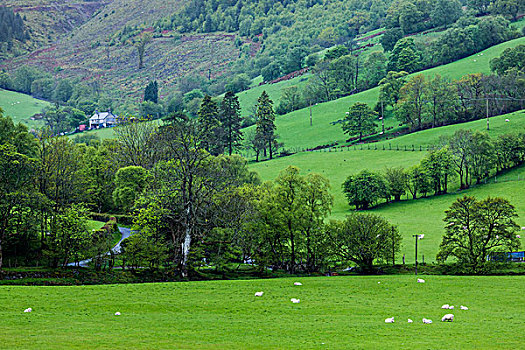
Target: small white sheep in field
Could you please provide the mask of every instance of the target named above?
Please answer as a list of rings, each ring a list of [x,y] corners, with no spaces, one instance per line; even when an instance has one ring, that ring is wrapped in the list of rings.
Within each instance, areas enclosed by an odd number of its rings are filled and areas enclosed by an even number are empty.
[[[122,314],[120,312],[116,312],[115,315],[115,316],[119,316]]]
[[[449,304],[445,304],[443,305],[442,305],[441,309],[449,309]]]
[[[521,230],[525,230],[525,227],[521,227]]]
[[[425,280],[423,279],[418,278],[417,281],[417,283],[425,283]]]
[[[32,312],[32,308],[28,308],[24,310],[24,313],[31,313]]]
[[[419,236],[418,234],[418,240],[419,240],[423,239],[425,235],[424,234],[420,234]]]
[[[300,301],[300,299],[292,298],[291,299],[292,303],[299,303]]]
[[[302,283],[300,282],[294,282],[294,285],[297,286],[302,286]]]
[[[413,320],[409,318],[408,321],[408,323],[413,323]]]
[[[394,323],[394,317],[389,318],[385,319],[385,323]]]
[[[422,322],[425,324],[431,324],[432,322],[432,320],[424,318],[423,317]]]
[[[452,322],[454,319],[454,315],[452,314],[447,314],[443,316],[441,320],[443,322]]]
[[[505,119],[505,122],[509,122],[510,120],[509,119]]]
[[[468,310],[468,307],[461,305],[460,308],[462,310]]]
[[[454,310],[454,306],[452,305],[450,305],[448,309],[450,310]]]
[[[262,297],[264,293],[265,292],[260,291],[258,292],[256,292],[255,295],[257,297]]]
[[[521,239],[521,235],[516,235],[516,238]]]

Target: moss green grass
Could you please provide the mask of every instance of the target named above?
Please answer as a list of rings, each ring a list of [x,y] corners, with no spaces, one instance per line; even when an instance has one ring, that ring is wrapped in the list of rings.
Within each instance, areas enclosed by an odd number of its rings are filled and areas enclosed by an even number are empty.
[[[522,292],[525,277],[472,277],[424,276],[426,283],[417,284],[414,276],[352,276],[348,277],[287,278],[263,280],[143,284],[67,287],[0,287],[0,327],[1,347],[8,349],[80,349],[84,348],[127,349],[375,349],[385,348],[400,349],[502,349],[521,348],[525,340],[525,324],[521,321],[525,296]],[[449,311],[439,309],[444,303],[469,306],[469,311],[454,310],[454,323],[441,323],[440,318]],[[420,321],[424,316],[435,322],[427,326]],[[395,316],[395,324],[385,324],[384,319]],[[300,304],[292,304],[289,298],[300,298]],[[264,291],[263,297],[254,297],[255,291]],[[293,286],[295,280],[300,280],[304,286]],[[33,313],[22,313],[28,307],[33,309]],[[410,317],[415,323],[406,323]],[[118,311],[122,316],[113,316]]]
[[[11,117],[16,123],[21,122],[27,125],[31,128],[38,128],[44,125],[43,121],[34,121],[30,119],[34,114],[40,113],[43,108],[50,105],[47,101],[38,100],[28,95],[11,91],[0,89],[0,106],[4,111],[6,115]]]

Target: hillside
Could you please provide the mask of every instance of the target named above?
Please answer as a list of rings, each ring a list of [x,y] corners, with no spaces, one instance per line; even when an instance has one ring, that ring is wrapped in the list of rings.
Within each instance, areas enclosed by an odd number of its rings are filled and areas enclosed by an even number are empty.
[[[379,142],[369,146],[365,145],[361,151],[361,146],[330,151],[303,152],[290,156],[263,162],[250,164],[250,168],[258,172],[264,181],[275,179],[281,170],[290,165],[299,167],[303,174],[318,173],[329,178],[335,200],[331,218],[342,218],[352,211],[340,187],[348,176],[365,169],[382,172],[387,167],[401,166],[407,168],[418,163],[426,155],[426,146],[436,142],[441,135],[449,135],[459,129],[486,130],[486,120],[480,120],[471,122],[417,132],[389,141]],[[441,196],[415,200],[404,200],[400,203],[381,205],[371,211],[379,213],[399,226],[404,238],[403,253],[410,257],[413,249],[411,235],[420,231],[425,234],[428,239],[421,248],[427,259],[434,260],[443,232],[442,219],[445,211],[456,198],[465,194],[477,196],[483,198],[489,195],[496,195],[506,197],[517,207],[521,226],[525,226],[525,165],[491,181],[487,184],[472,188],[468,190]],[[513,113],[490,118],[491,128],[488,134],[492,137],[517,130],[525,130],[525,110]],[[453,191],[458,188],[458,184],[452,184]],[[411,151],[411,145],[415,146],[416,151]],[[404,145],[408,145],[408,150],[404,151]],[[419,151],[420,144],[423,151]],[[399,144],[400,150],[396,150]]]
[[[21,122],[27,125],[31,128],[38,128],[44,126],[43,121],[39,120],[32,120],[30,119],[33,115],[41,112],[42,108],[49,106],[48,102],[36,99],[28,95],[0,89],[0,107],[5,111],[5,115],[12,117],[16,123]]]
[[[284,142],[286,148],[293,149],[313,148],[317,146],[336,142],[343,143],[347,138],[343,133],[340,125],[330,123],[343,118],[349,107],[356,101],[373,105],[377,103],[379,88],[374,88],[359,93],[328,102],[322,103],[312,107],[313,119],[313,128],[309,124],[309,109],[306,108],[289,113],[276,119],[277,132],[280,136],[280,141]],[[415,74],[423,73],[427,76],[433,76],[437,74],[453,79],[457,79],[469,73],[490,73],[489,60],[498,56],[507,48],[512,47],[525,43],[525,36],[492,47],[479,53],[452,63],[426,70]],[[398,121],[386,119],[385,126],[397,125]]]
[[[10,7],[16,13],[21,15],[24,19],[24,23],[30,30],[30,40],[19,44],[20,52],[36,50],[46,45],[56,42],[62,35],[69,33],[86,22],[98,11],[114,0],[87,1],[89,0],[65,0],[61,1],[45,0],[30,0],[26,1],[12,0],[3,0],[2,6]]]

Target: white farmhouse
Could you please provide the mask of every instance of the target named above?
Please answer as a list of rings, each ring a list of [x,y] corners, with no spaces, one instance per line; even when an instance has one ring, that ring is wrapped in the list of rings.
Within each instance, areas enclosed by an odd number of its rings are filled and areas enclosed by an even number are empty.
[[[95,111],[95,114],[90,118],[89,123],[89,127],[92,128],[109,127],[117,124],[117,119],[118,117],[116,115],[112,114],[110,110],[107,111],[109,112],[103,112]]]

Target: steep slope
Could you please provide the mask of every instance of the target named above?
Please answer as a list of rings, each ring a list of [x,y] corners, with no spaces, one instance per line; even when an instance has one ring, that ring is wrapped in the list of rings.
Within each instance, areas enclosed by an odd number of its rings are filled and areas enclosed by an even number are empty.
[[[127,26],[141,25],[144,32],[148,32],[151,23],[178,10],[184,1],[179,0],[154,0],[146,2],[138,1],[115,0],[107,2],[92,15],[90,19],[51,45],[37,50],[28,55],[4,62],[0,67],[9,71],[13,71],[23,65],[32,65],[52,74],[57,78],[80,78],[100,91],[107,93],[116,101],[127,100],[140,97],[142,90],[149,80],[157,78],[161,87],[161,95],[167,95],[174,87],[178,78],[190,72],[213,77],[221,74],[228,69],[229,64],[239,57],[239,49],[234,45],[236,36],[222,33],[179,36],[174,37],[172,32],[164,32],[160,35],[156,35],[146,48],[144,60],[145,68],[138,70],[138,52],[132,43],[120,44],[111,41],[113,35]],[[41,16],[45,13],[42,9]]]
[[[29,0],[25,1],[15,0],[4,0],[1,5],[11,8],[23,18],[26,26],[31,31],[30,40],[21,44],[20,50],[25,51],[29,51],[37,49],[43,46],[54,42],[64,34],[69,33],[76,28],[87,22],[93,15],[93,14],[114,0],[97,0],[93,1],[71,0],[56,1],[50,0]]]

